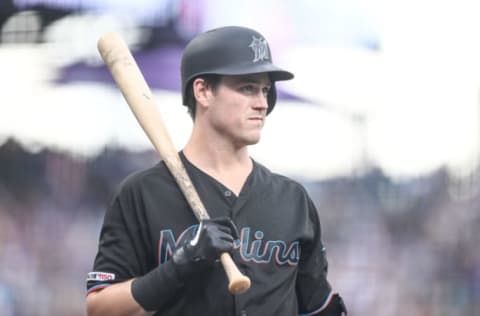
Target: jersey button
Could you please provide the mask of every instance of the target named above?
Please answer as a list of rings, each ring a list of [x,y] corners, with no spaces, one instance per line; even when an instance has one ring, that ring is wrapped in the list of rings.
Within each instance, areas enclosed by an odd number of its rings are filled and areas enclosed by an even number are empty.
[[[224,194],[226,197],[230,197],[232,194],[232,192],[228,190],[227,189],[224,193]]]

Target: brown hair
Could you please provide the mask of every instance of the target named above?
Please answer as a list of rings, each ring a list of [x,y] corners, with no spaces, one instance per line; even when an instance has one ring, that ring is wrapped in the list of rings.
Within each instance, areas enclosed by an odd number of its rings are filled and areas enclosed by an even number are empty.
[[[193,83],[198,77],[204,80],[206,86],[210,88],[214,91],[218,86],[221,80],[222,76],[217,74],[203,74],[205,75],[200,75],[191,80],[187,87],[186,92],[186,104],[185,104],[188,108],[188,112],[194,121],[195,117],[196,109],[196,100],[193,91]]]

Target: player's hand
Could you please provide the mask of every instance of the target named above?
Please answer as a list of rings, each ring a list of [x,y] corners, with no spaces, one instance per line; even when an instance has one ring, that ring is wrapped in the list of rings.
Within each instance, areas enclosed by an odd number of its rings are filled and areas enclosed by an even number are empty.
[[[211,264],[218,259],[221,253],[231,251],[234,246],[234,241],[239,237],[237,229],[234,223],[227,217],[218,218],[201,221],[194,238],[178,249],[173,254],[172,258],[165,264],[160,265],[146,274],[133,280],[131,287],[132,294],[136,301],[147,311],[158,311],[168,302],[160,298],[171,298],[172,289],[178,289],[181,284],[187,281],[189,276]]]
[[[219,258],[220,254],[232,250],[234,246],[234,240],[238,239],[239,235],[236,226],[229,217],[220,217],[214,219],[202,220],[193,239],[183,246],[175,251],[172,259],[181,275],[185,276],[196,270],[200,266],[206,263],[212,263]]]

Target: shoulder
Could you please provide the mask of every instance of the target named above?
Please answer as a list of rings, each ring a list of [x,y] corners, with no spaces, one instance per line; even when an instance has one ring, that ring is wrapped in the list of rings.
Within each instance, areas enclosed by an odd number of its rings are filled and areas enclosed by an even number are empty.
[[[275,208],[277,214],[282,214],[283,218],[290,218],[290,222],[302,222],[303,218],[305,223],[315,224],[319,221],[316,207],[312,199],[304,186],[299,182],[287,176],[273,172],[261,164],[256,163],[256,178],[267,179],[259,181],[261,185],[256,185],[256,194],[259,194],[261,200],[270,202]]]
[[[123,179],[117,187],[115,194],[115,196],[123,195],[128,194],[137,193],[154,188],[160,188],[174,185],[174,181],[165,164],[162,160],[155,165],[155,166],[145,169],[133,172]]]
[[[300,215],[300,210],[304,210],[308,217],[316,222],[318,215],[316,206],[306,188],[299,182],[287,176],[270,171],[268,168],[257,162],[255,162],[256,168],[256,178],[259,179],[260,187],[257,183],[257,190],[263,192],[259,194],[264,198],[268,197],[270,200],[274,200],[277,205],[281,205],[288,206],[295,205],[296,214]]]
[[[308,198],[308,194],[304,186],[299,182],[287,176],[277,173],[273,172],[262,164],[255,161],[255,171],[264,184],[269,186],[273,189],[280,190],[284,192],[291,192]]]

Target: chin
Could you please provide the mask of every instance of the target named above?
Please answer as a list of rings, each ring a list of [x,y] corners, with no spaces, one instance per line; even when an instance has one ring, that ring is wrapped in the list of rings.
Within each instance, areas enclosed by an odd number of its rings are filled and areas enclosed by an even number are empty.
[[[256,131],[251,131],[248,133],[237,134],[234,138],[233,140],[236,145],[241,147],[246,146],[253,145],[257,144],[260,140],[261,136],[261,134],[258,130]]]
[[[253,145],[257,144],[260,140],[260,136],[256,136],[258,137],[252,137],[247,140],[248,145]]]

